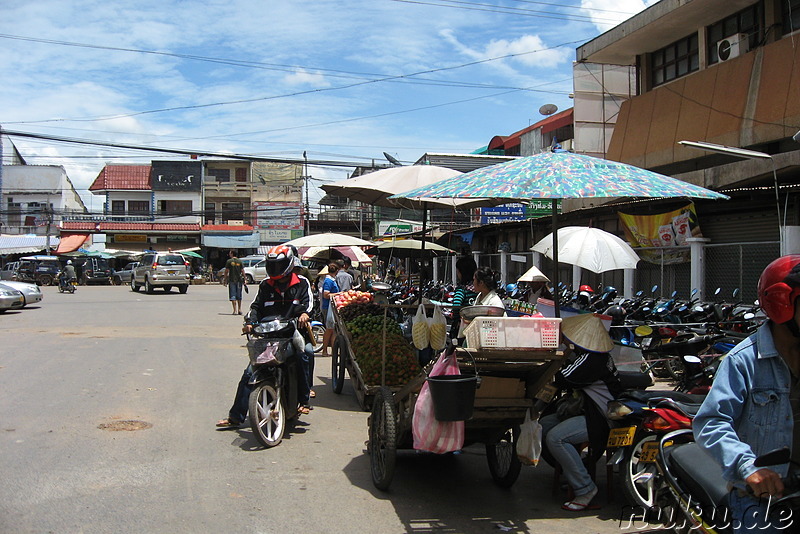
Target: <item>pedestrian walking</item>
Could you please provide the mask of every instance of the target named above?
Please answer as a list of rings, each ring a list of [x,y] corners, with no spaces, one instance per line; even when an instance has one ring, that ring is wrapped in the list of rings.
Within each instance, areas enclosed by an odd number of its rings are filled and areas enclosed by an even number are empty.
[[[246,283],[243,270],[243,265],[241,261],[238,257],[237,251],[233,249],[229,251],[229,258],[225,265],[225,282],[228,287],[229,298],[233,309],[232,314],[242,315],[242,291],[243,287]]]

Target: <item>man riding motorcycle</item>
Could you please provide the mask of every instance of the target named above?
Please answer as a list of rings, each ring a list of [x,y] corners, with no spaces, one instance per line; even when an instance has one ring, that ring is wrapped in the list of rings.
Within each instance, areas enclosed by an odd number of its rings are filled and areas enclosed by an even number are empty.
[[[310,366],[314,356],[313,347],[306,335],[313,305],[313,294],[308,280],[294,273],[296,251],[293,246],[277,245],[268,250],[265,260],[267,276],[259,285],[258,293],[245,316],[244,334],[251,332],[254,325],[267,316],[282,316],[286,318],[297,318],[299,329],[306,339],[305,350],[297,355],[301,363],[297,377],[298,387],[299,413],[308,414],[310,410],[309,397],[311,384],[309,384]],[[248,402],[251,390],[250,382],[252,375],[252,367],[248,365],[239,382],[235,399],[227,418],[219,421],[216,426],[221,428],[238,427],[245,421],[248,411]]]
[[[66,264],[62,270],[59,274],[59,282],[62,288],[72,283],[76,278],[76,273],[75,268],[73,265],[72,260],[68,260]]]

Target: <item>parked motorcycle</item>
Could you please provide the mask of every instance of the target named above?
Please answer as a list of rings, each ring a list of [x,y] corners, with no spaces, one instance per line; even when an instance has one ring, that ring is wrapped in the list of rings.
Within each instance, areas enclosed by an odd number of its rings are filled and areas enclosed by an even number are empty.
[[[298,396],[297,374],[300,370],[301,363],[296,355],[301,353],[304,342],[297,329],[295,321],[279,317],[267,317],[254,326],[247,343],[253,373],[249,384],[253,387],[249,399],[249,420],[254,434],[265,447],[274,447],[281,442],[289,422],[297,416]]]

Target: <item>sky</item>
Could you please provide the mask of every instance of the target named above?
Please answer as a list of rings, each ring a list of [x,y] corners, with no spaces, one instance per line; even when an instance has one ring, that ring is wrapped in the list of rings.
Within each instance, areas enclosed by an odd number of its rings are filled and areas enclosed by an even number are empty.
[[[576,48],[655,2],[639,0],[329,0],[272,2],[265,0],[136,0],[38,0],[34,2],[0,2],[0,127],[6,130],[131,145],[302,160],[353,163],[387,163],[384,152],[409,165],[426,153],[469,153],[488,144],[493,136],[511,134],[544,118],[538,111],[543,104],[555,104],[560,111],[571,107],[572,69]],[[63,165],[76,188],[92,211],[100,211],[103,204],[87,192],[89,186],[106,163],[148,163],[154,159],[184,159],[178,156],[15,137],[13,141],[29,164]],[[309,166],[312,205],[323,194],[317,186],[348,177],[353,166]]]

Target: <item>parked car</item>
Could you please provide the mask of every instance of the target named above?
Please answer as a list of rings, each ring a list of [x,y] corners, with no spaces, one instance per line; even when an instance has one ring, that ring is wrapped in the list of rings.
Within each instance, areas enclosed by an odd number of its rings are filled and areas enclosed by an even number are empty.
[[[245,278],[248,284],[256,283],[260,283],[260,281],[267,277],[266,270],[266,264],[264,259],[255,264],[250,266],[246,266],[244,269]]]
[[[43,299],[43,294],[39,287],[33,283],[14,281],[2,281],[0,284],[0,288],[10,288],[18,291],[23,294],[24,300],[23,306],[25,306],[39,302]]]
[[[141,262],[130,262],[124,266],[121,270],[115,270],[112,275],[112,281],[114,285],[130,284],[131,278],[133,271]]]
[[[0,287],[0,313],[4,313],[9,310],[14,309],[20,309],[24,306],[25,300],[23,295],[21,292],[10,287]]]
[[[20,263],[19,261],[13,261],[5,264],[0,271],[0,280],[16,280],[17,273]]]
[[[166,293],[174,286],[178,287],[180,293],[185,294],[190,283],[190,264],[181,254],[170,252],[162,253],[148,253],[143,256],[139,264],[133,271],[130,282],[132,291],[137,291],[144,286],[146,293],[152,293],[155,287],[163,287]]]
[[[21,281],[32,282],[41,285],[48,286],[56,283],[56,278],[61,269],[61,262],[59,258],[55,256],[38,255],[20,258],[20,265],[17,272],[16,280]]]
[[[111,284],[112,280],[112,270],[108,259],[96,257],[88,257],[80,258],[75,259],[74,263],[76,267],[77,278],[80,285],[98,284]]]

